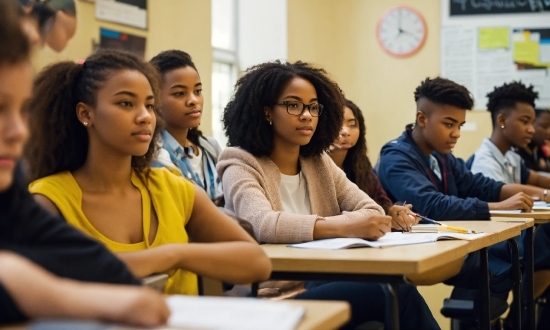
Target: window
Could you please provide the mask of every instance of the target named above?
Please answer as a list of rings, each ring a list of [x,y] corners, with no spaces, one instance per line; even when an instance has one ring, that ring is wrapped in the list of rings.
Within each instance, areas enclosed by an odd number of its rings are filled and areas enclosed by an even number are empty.
[[[212,130],[213,136],[219,143],[222,148],[227,145],[227,139],[224,134],[222,120],[223,111],[231,97],[237,76],[238,59],[237,52],[237,0],[212,0],[212,44],[213,48],[212,87]]]

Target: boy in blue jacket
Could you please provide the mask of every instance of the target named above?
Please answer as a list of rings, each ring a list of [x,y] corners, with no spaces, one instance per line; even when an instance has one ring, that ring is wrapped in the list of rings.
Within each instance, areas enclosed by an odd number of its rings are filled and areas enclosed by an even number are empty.
[[[401,137],[388,143],[382,148],[377,170],[380,182],[392,201],[406,201],[414,205],[415,211],[430,218],[438,220],[481,220],[490,219],[489,210],[494,209],[508,210],[519,209],[530,211],[533,205],[533,199],[523,192],[523,186],[516,184],[504,184],[478,174],[472,174],[466,167],[463,161],[454,157],[451,152],[460,136],[460,130],[465,122],[466,110],[473,108],[473,100],[465,87],[447,79],[438,77],[433,79],[427,78],[416,89],[414,94],[417,107],[415,125],[408,125]],[[489,268],[491,272],[491,291],[493,296],[505,299],[513,284],[510,276],[511,258],[507,243],[503,242],[488,248]],[[465,289],[476,289],[478,281],[478,254],[471,254],[467,258],[461,272],[446,283]]]

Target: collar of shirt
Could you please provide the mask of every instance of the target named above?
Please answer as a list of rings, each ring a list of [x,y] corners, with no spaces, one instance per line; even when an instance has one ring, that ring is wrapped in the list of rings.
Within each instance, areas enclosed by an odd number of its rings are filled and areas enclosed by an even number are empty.
[[[170,133],[165,130],[162,131],[162,137],[165,145],[171,150],[167,150],[172,153],[179,159],[185,157],[189,158],[193,158],[194,154],[194,150],[191,146],[191,148],[186,148],[182,147],[179,143]]]

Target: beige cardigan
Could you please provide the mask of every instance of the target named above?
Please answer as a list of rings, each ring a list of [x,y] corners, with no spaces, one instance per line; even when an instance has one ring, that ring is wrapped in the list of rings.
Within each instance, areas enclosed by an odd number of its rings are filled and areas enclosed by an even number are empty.
[[[307,183],[312,215],[299,215],[282,211],[282,205],[279,192],[280,178],[280,172],[276,164],[268,157],[257,157],[239,148],[228,147],[219,156],[217,167],[218,174],[222,181],[225,200],[225,208],[240,218],[251,223],[254,230],[255,238],[261,243],[295,243],[313,240],[313,231],[316,220],[321,217],[330,221],[353,218],[367,214],[384,214],[383,209],[346,177],[345,173],[335,165],[328,155],[324,155],[306,158],[300,158],[300,167]]]

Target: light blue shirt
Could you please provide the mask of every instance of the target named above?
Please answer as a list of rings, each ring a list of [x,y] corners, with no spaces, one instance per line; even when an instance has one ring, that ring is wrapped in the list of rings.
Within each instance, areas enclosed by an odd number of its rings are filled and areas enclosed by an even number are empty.
[[[482,143],[479,149],[475,152],[471,170],[475,174],[480,173],[487,177],[491,178],[497,181],[503,182],[507,184],[517,183],[521,184],[527,181],[529,174],[529,170],[526,168],[520,155],[511,150],[509,150],[503,155],[496,145],[487,138],[485,138]]]

